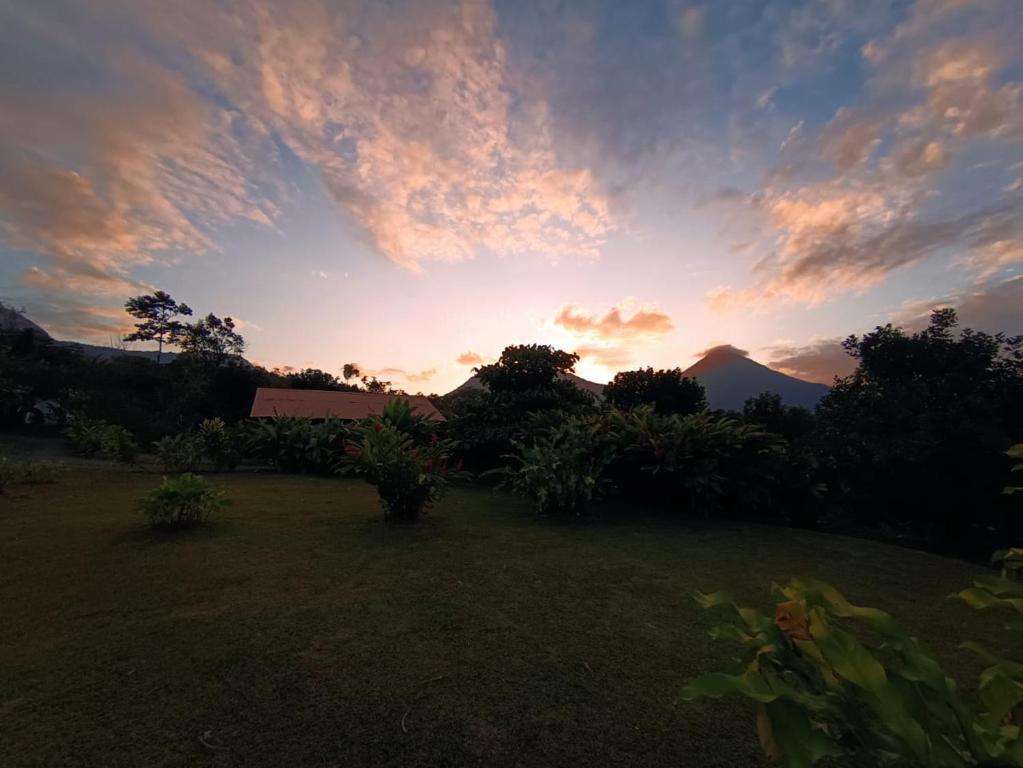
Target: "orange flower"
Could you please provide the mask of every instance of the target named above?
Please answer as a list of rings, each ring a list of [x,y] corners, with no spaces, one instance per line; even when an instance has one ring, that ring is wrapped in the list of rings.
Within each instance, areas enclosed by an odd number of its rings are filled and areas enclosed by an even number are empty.
[[[794,600],[776,605],[775,623],[792,641],[806,641],[811,639],[807,618],[801,605]]]

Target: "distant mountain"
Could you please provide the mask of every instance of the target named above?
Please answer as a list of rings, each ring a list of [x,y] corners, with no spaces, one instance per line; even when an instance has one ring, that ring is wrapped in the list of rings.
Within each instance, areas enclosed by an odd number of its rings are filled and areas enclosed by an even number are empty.
[[[727,344],[711,349],[697,362],[684,371],[683,375],[696,378],[704,386],[710,409],[741,410],[746,399],[764,392],[769,392],[780,395],[785,404],[813,409],[830,388],[823,384],[809,382],[786,375],[754,361],[743,352]]]
[[[0,333],[9,334],[17,334],[29,330],[40,337],[46,339],[51,338],[49,334],[40,326],[20,312],[4,305],[0,303]]]
[[[72,348],[87,357],[95,359],[105,360],[117,357],[133,357],[151,360],[155,362],[157,358],[157,350],[131,350],[110,346],[104,346],[72,341],[58,341],[52,342],[58,346]],[[161,365],[172,362],[179,354],[165,350],[160,358]]]
[[[582,378],[572,373],[560,375],[559,378],[573,382],[579,388],[590,392],[599,398],[603,398],[603,393],[604,385],[593,382]],[[452,394],[468,390],[479,389],[484,389],[485,386],[475,374],[458,387],[447,394]]]
[[[131,350],[110,346],[105,346],[79,342],[53,339],[48,332],[21,312],[0,304],[0,333],[17,334],[29,330],[41,339],[49,340],[54,346],[74,349],[85,356],[96,359],[108,359],[116,357],[132,357],[155,360],[158,353],[154,350]],[[164,351],[160,363],[169,363],[177,357],[177,353]]]

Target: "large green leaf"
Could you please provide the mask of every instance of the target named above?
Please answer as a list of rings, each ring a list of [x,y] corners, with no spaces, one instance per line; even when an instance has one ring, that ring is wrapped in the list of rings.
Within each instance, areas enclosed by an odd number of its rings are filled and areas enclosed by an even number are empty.
[[[842,754],[841,747],[820,728],[815,726],[799,706],[785,700],[779,700],[765,705],[766,713],[771,726],[771,733],[787,768],[809,768],[822,758]]]

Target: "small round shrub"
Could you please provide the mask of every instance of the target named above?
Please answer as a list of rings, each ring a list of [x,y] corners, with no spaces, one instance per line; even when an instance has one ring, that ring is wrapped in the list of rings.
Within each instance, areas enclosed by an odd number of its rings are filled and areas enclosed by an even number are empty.
[[[223,492],[201,476],[188,473],[175,477],[164,477],[159,487],[138,500],[138,509],[145,517],[150,527],[162,529],[179,529],[199,526],[207,524],[213,514],[230,503]]]
[[[201,435],[188,432],[184,432],[179,434],[166,436],[153,443],[154,452],[162,463],[166,472],[173,473],[190,472],[198,468],[202,461],[204,450],[204,443]]]

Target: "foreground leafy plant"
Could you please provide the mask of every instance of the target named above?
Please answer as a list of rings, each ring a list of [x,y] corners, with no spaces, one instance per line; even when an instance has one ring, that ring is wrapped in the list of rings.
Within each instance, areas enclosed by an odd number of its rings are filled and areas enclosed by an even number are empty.
[[[166,529],[177,529],[193,527],[207,524],[214,513],[229,504],[223,491],[217,488],[203,477],[187,473],[176,477],[164,477],[159,487],[139,500],[138,507],[151,527]]]
[[[359,439],[348,444],[345,455],[339,463],[338,472],[359,475],[376,486],[387,520],[408,522],[418,520],[444,493],[449,480],[464,476],[459,467],[451,468],[449,463],[452,444],[433,435],[426,445],[417,445],[411,435],[375,416],[358,428]]]
[[[1023,665],[994,657],[977,644],[965,644],[992,664],[981,676],[979,695],[985,711],[977,715],[959,696],[955,682],[946,676],[935,659],[884,611],[853,605],[834,588],[822,582],[794,580],[785,588],[773,587],[777,604],[774,618],[738,606],[727,593],[695,595],[703,608],[726,607],[737,620],[712,630],[712,637],[736,639],[747,647],[742,667],[736,674],[714,673],[704,675],[685,688],[684,699],[741,695],[757,702],[757,731],[765,752],[791,768],[810,766],[826,756],[842,756],[854,766],[1023,766],[1023,708]],[[1023,563],[1023,549],[997,554],[1004,566],[1001,576],[980,576],[974,588],[958,595],[974,607],[1009,606],[1023,614],[1023,586],[1008,576]],[[1019,633],[1023,628],[1018,619],[1011,628]]]
[[[517,467],[499,471],[507,477],[505,482],[512,490],[533,500],[540,515],[577,515],[607,487],[608,481],[601,475],[611,458],[611,446],[601,433],[599,424],[585,419],[569,418],[562,423],[537,436],[532,444],[512,441],[518,452],[507,457],[517,463]]]

